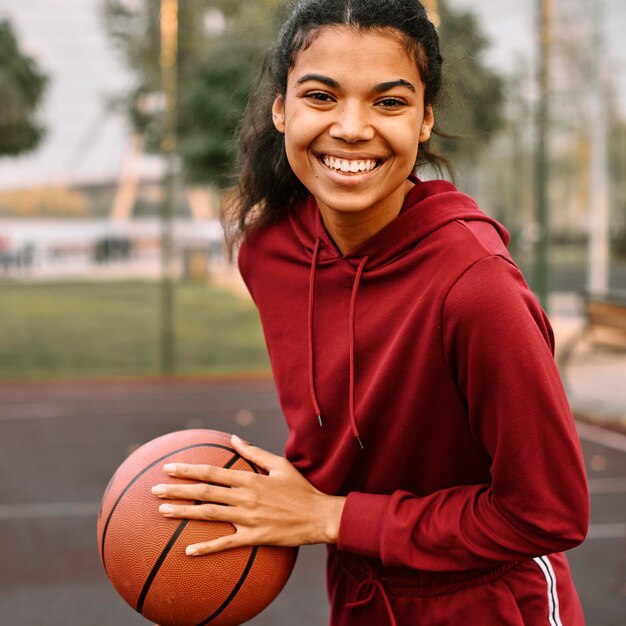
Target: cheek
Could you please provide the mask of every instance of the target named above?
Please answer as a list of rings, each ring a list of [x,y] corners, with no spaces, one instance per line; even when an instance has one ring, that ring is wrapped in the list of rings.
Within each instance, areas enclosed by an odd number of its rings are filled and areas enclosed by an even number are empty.
[[[299,149],[306,149],[314,138],[316,134],[315,127],[310,118],[305,115],[299,115],[293,114],[287,118],[285,125],[285,141],[290,144]]]
[[[394,154],[398,158],[413,160],[417,159],[418,146],[420,142],[420,138],[422,122],[421,118],[416,115],[412,115],[402,119],[392,117],[387,119],[380,120],[377,126],[378,135],[383,139]]]
[[[418,157],[419,145],[419,134],[414,132],[408,131],[403,139],[396,141],[395,145],[392,148],[397,158],[400,158],[402,161],[407,163],[409,167],[413,168]]]
[[[291,166],[294,171],[301,170],[307,167],[310,158],[314,158],[310,154],[311,145],[317,135],[316,131],[306,119],[300,119],[294,115],[286,124],[285,129],[285,148],[287,156]]]
[[[301,153],[303,148],[302,139],[296,128],[286,124],[284,136],[285,146],[287,155],[290,159]]]
[[[290,130],[289,126],[286,126],[285,133],[285,150],[288,162],[293,172],[300,181],[304,183],[307,177],[308,161],[306,150],[306,146],[302,143],[301,138],[297,132]]]
[[[421,139],[421,119],[409,130],[407,129],[406,151],[409,156],[411,160],[415,161],[417,158],[419,150],[419,146]]]

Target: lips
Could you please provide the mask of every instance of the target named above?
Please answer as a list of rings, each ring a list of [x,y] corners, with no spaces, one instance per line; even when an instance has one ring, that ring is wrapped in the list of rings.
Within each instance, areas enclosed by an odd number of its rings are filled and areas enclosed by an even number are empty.
[[[346,159],[330,155],[324,154],[319,156],[319,159],[324,166],[334,171],[346,174],[363,174],[368,173],[376,169],[382,162],[381,160],[368,158],[360,159]]]

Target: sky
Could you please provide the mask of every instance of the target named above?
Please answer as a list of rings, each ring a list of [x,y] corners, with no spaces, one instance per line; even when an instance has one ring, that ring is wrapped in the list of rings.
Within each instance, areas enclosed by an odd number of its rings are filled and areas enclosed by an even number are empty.
[[[106,111],[107,98],[123,93],[132,82],[131,77],[106,37],[100,15],[101,0],[0,0],[0,18],[10,18],[17,33],[21,48],[35,58],[51,79],[40,116],[49,132],[40,147],[29,155],[13,159],[0,159],[0,188],[15,188],[37,184],[73,183],[117,179],[129,139],[129,128],[123,115]],[[487,63],[506,73],[523,64],[530,72],[536,51],[534,30],[538,0],[449,0],[451,6],[476,12],[484,32],[492,43],[485,57]],[[626,28],[626,3],[622,0],[594,0],[602,3],[604,11],[603,29],[606,36],[604,56],[620,97],[620,108],[626,114],[626,39],[622,36]],[[561,19],[567,20],[576,27],[586,27],[591,0],[555,0]]]
[[[474,13],[479,19],[483,31],[492,43],[487,56],[490,63],[505,71],[519,58],[533,59],[536,55],[536,29],[539,0],[447,0],[451,6]],[[556,18],[562,27],[569,27],[574,32],[591,28],[592,7],[596,4],[599,10],[601,29],[604,39],[604,54],[611,67],[613,79],[618,81],[622,87],[626,86],[626,40],[623,35],[626,27],[626,3],[622,0],[552,0]],[[563,35],[567,36],[565,28],[562,28]]]
[[[38,149],[29,155],[13,159],[0,159],[0,187],[17,187],[33,183],[56,183],[108,179],[117,175],[128,141],[128,128],[123,115],[112,115],[106,112],[107,99],[122,92],[131,83],[130,76],[119,59],[112,52],[103,29],[98,0],[0,0],[0,17],[8,17],[13,24],[21,49],[34,58],[51,79],[46,94],[41,117],[47,129],[47,136]]]

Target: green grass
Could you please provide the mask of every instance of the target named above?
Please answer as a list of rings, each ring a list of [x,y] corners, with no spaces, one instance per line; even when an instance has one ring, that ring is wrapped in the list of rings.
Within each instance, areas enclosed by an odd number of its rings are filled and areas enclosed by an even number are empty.
[[[49,379],[160,375],[160,339],[159,316],[160,289],[157,282],[132,282],[78,282],[28,283],[0,282],[0,379]],[[184,282],[174,285],[175,374],[227,373],[269,371],[269,365],[257,312],[251,303],[237,298],[229,292],[199,283]]]

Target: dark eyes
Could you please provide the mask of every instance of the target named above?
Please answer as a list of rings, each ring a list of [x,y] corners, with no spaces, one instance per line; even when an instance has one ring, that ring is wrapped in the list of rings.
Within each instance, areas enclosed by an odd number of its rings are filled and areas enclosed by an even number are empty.
[[[403,99],[393,97],[387,97],[375,102],[375,106],[388,110],[396,110],[408,105]],[[334,102],[335,100],[330,94],[323,92],[312,92],[305,95],[304,97],[317,103],[325,103],[323,104]]]
[[[377,105],[381,106],[387,109],[392,109],[399,108],[406,105],[406,101],[396,98],[385,98],[378,101]]]
[[[328,102],[332,102],[332,99],[330,95],[322,92],[313,92],[306,95],[306,98],[319,102],[324,103]]]

